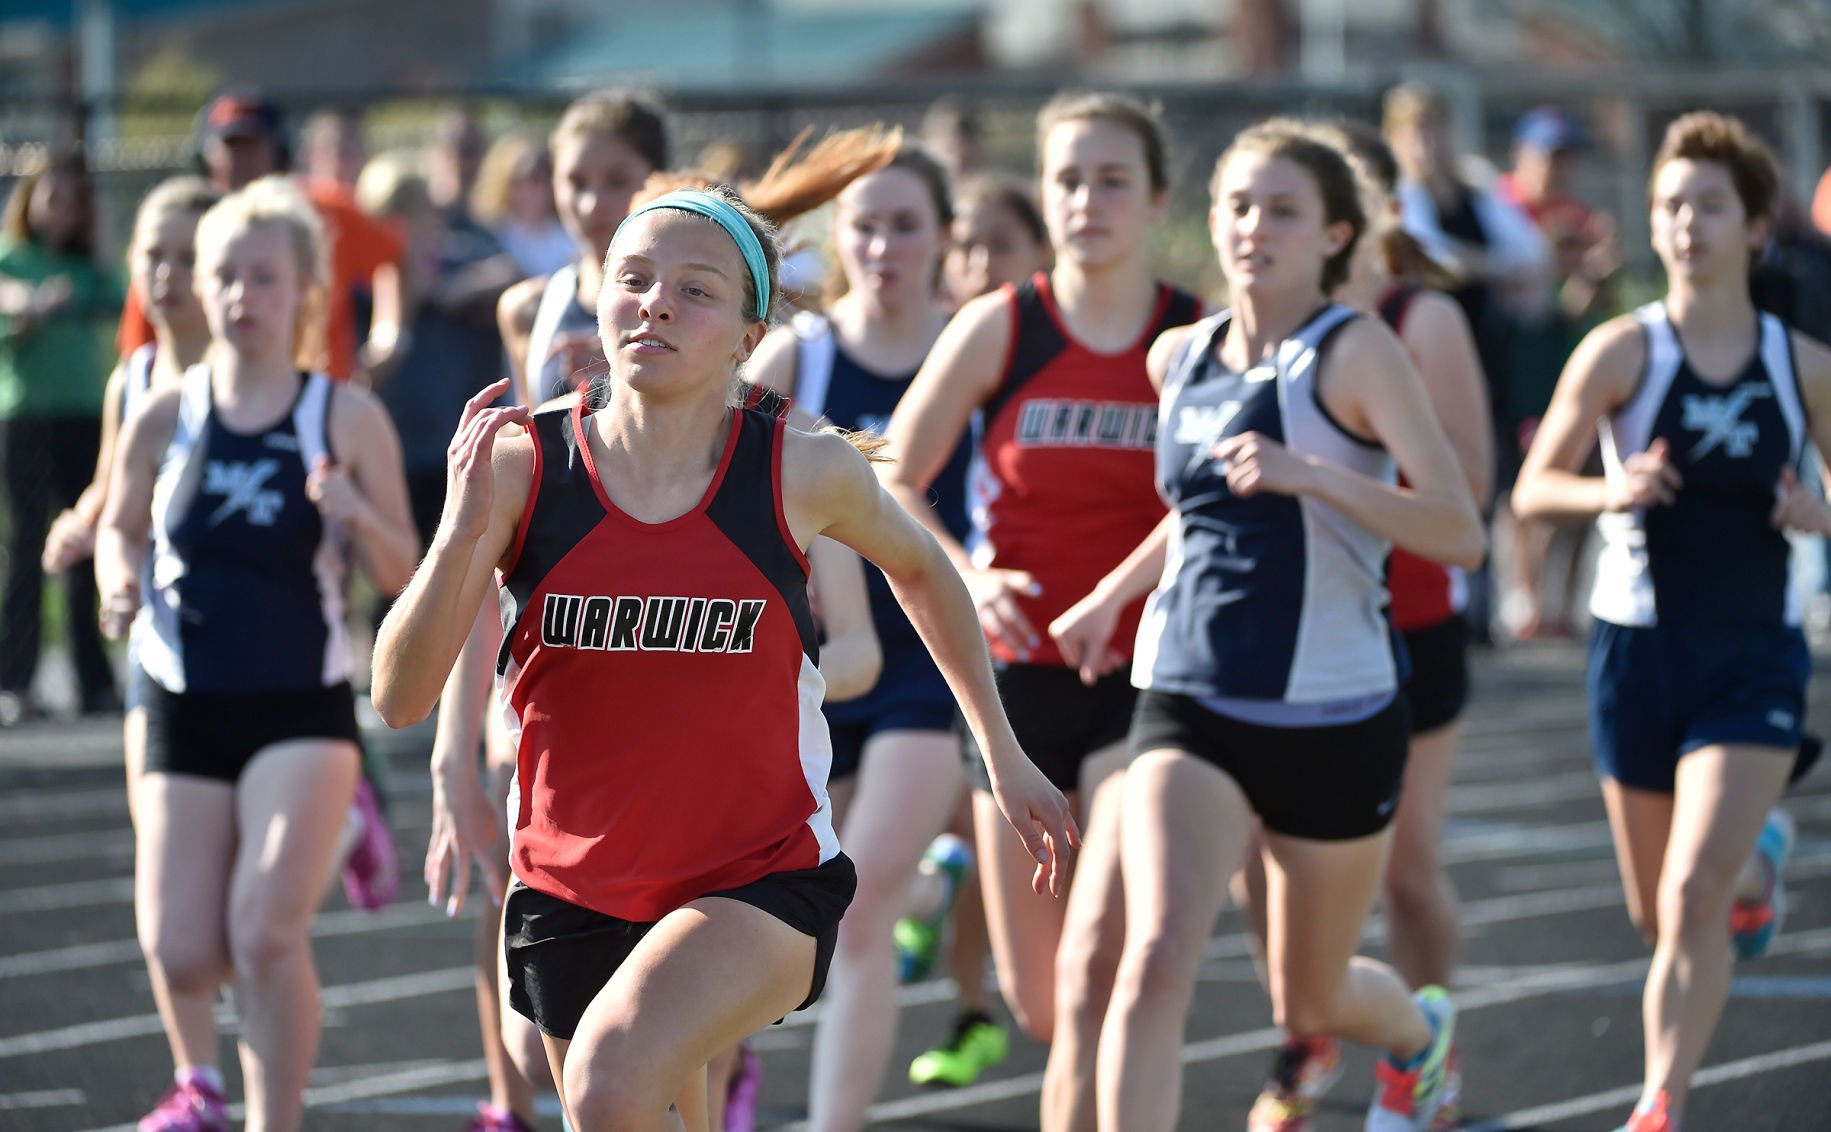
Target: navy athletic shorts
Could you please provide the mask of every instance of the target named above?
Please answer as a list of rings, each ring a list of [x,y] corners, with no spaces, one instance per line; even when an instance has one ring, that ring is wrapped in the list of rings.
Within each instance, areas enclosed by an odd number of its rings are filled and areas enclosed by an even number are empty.
[[[1591,738],[1598,772],[1631,788],[1668,793],[1674,790],[1677,765],[1684,755],[1703,747],[1729,743],[1757,745],[1796,751],[1802,747],[1806,688],[1811,672],[1811,654],[1800,629],[1780,626],[1678,626],[1628,627],[1597,621],[1591,636],[1588,678]],[[1808,761],[1799,759],[1796,771],[1803,771]]]

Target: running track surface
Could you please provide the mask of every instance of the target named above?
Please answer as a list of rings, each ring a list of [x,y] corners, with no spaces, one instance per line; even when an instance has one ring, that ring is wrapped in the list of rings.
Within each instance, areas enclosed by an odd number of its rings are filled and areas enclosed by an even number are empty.
[[[1589,768],[1578,648],[1552,645],[1477,656],[1476,693],[1453,791],[1447,853],[1465,915],[1460,1028],[1468,1128],[1613,1130],[1636,1095],[1640,1061],[1638,992],[1647,961],[1622,906],[1600,798]],[[133,936],[131,854],[115,725],[85,720],[0,734],[0,1130],[130,1130],[166,1082],[169,1064]],[[376,736],[392,771],[393,822],[406,866],[402,903],[375,916],[350,910],[337,891],[315,926],[327,1019],[305,1127],[323,1129],[459,1130],[484,1090],[470,982],[470,915],[455,923],[425,905],[418,871],[428,826],[427,731]],[[1697,1130],[1823,1132],[1831,1125],[1831,774],[1822,768],[1789,798],[1802,835],[1788,880],[1793,914],[1771,957],[1743,967],[1694,1096],[1690,1127]],[[1275,1045],[1267,1002],[1255,982],[1234,912],[1217,929],[1187,1031],[1184,1130],[1241,1128]],[[909,1059],[945,1031],[952,1013],[945,982],[904,987],[901,1038],[874,1124],[911,1131],[1034,1128],[1043,1049],[1018,1040],[1008,1062],[965,1091],[915,1091],[900,1078]],[[756,1039],[766,1067],[764,1126],[795,1127],[804,1114],[812,1018],[802,1013]],[[1355,1052],[1318,1122],[1320,1132],[1358,1130],[1371,1088],[1371,1059]],[[1814,718],[1821,732],[1831,726],[1831,680],[1814,682]],[[224,1045],[232,1096],[239,1094],[233,1050]],[[1377,917],[1367,946],[1382,948]]]

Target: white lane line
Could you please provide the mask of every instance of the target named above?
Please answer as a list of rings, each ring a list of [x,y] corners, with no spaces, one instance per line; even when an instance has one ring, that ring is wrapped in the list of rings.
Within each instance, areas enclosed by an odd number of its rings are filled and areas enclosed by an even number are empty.
[[[58,972],[89,969],[120,963],[136,963],[142,958],[137,942],[131,939],[81,945],[0,957],[0,980]],[[436,923],[446,919],[441,913],[420,903],[403,901],[375,913],[353,909],[322,913],[314,920],[312,938],[332,938],[381,932]]]
[[[1450,815],[1511,811],[1577,800],[1593,800],[1601,806],[1601,792],[1593,773],[1575,772],[1550,776],[1532,781],[1484,783],[1452,786],[1448,792],[1447,811]]]
[[[58,863],[128,857],[132,856],[134,845],[131,831],[83,831],[52,836],[34,835],[0,841],[0,865]]]
[[[123,779],[107,785],[58,791],[44,791],[28,788],[0,800],[0,822],[9,827],[77,818],[119,817],[124,825],[128,810],[125,783]],[[389,801],[430,796],[429,779],[425,773],[402,772],[388,775],[382,787]]]
[[[1543,1124],[1586,1115],[1606,1109],[1629,1106],[1639,1098],[1641,1086],[1629,1085],[1514,1112],[1475,1124],[1464,1125],[1464,1132],[1499,1132],[1535,1128]],[[1693,1089],[1740,1080],[1757,1075],[1831,1059],[1831,1041],[1822,1041],[1703,1068],[1693,1076]]]
[[[1466,903],[1461,910],[1464,930],[1613,907],[1622,900],[1618,883],[1585,888],[1502,896]],[[160,1033],[157,1015],[141,1015],[0,1038],[0,1059],[74,1048]],[[472,988],[470,967],[452,967],[440,971],[324,988],[324,1005],[328,1009],[389,1001]],[[353,911],[323,914],[314,930],[314,936],[352,935],[435,922],[439,917],[433,910],[416,905],[403,905],[377,914]],[[96,964],[113,953],[77,954],[67,966],[55,966],[51,952],[0,959],[0,973],[22,975],[20,968],[67,969]],[[939,979],[897,989],[900,1008],[951,1000],[955,992],[951,980]],[[1205,951],[1205,961],[1243,958],[1251,953],[1242,933],[1232,932],[1212,939]],[[1831,874],[1831,852],[1795,861],[1788,876],[1803,879]],[[781,1024],[784,1030],[815,1025],[822,1015],[821,1003],[811,1009],[793,1014]],[[1385,920],[1379,914],[1369,917],[1363,939],[1377,943],[1385,938]],[[1779,937],[1776,950],[1799,948],[1813,933]],[[134,947],[129,943],[91,947]],[[137,959],[136,947],[125,959]]]
[[[29,833],[14,837],[0,837],[0,865],[41,864],[104,860],[131,859],[135,849],[133,831],[126,828],[81,831],[49,836]],[[410,820],[398,817],[389,819],[389,827],[399,846],[411,842],[415,837],[424,838],[430,829],[430,814]],[[402,856],[411,857],[410,849]]]
[[[86,1103],[86,1096],[81,1090],[59,1089],[0,1094],[0,1111],[11,1111],[81,1105]]]
[[[1456,1002],[1461,1013],[1614,982],[1646,973],[1647,958],[1607,964],[1575,964],[1534,972],[1511,982],[1457,993]],[[1029,1074],[938,1094],[927,1094],[874,1105],[867,1111],[866,1124],[933,1114],[1036,1094],[1042,1086],[1042,1074]],[[1275,1049],[1284,1040],[1281,1029],[1264,1028],[1186,1044],[1181,1048],[1181,1063],[1189,1065]],[[1831,948],[1831,927],[1778,938],[1769,954],[1814,953]],[[789,1125],[783,1132],[805,1132],[806,1122]],[[1719,1074],[1742,1062],[1716,1068]],[[1831,1051],[1814,1056],[1813,1060],[1831,1056]]]
[[[0,891],[0,913],[31,912],[55,910],[111,904],[131,903],[133,895],[132,877],[117,877],[107,879],[25,887]]]
[[[472,990],[475,968],[466,964],[407,976],[396,976],[324,988],[321,1000],[326,1011],[398,1001],[417,997]],[[163,1033],[157,1013],[119,1018],[0,1038],[0,1060],[28,1056]],[[217,1010],[218,1025],[231,1029],[235,1016],[225,1005]]]
[[[337,1083],[307,1088],[304,1097],[307,1107],[314,1108],[428,1088],[485,1079],[487,1075],[487,1063],[481,1059],[462,1062],[436,1062]],[[124,1124],[95,1129],[88,1132],[136,1132],[137,1124]],[[236,1120],[245,1119],[246,1106],[239,1102],[230,1106],[229,1115]]]
[[[95,788],[53,792],[42,792],[28,789],[12,797],[0,800],[0,819],[9,825],[75,818],[118,815],[124,817],[127,810],[125,782],[121,781],[105,788]]]
[[[1613,982],[1646,970],[1645,958],[1604,965],[1573,964],[1530,973],[1511,982],[1458,994],[1459,1009],[1470,1011]],[[478,1060],[424,1066],[308,1089],[306,1103],[315,1107],[483,1079],[486,1074],[485,1062]],[[1042,1087],[1042,1074],[1026,1074],[938,1094],[916,1096],[873,1105],[866,1116],[869,1122],[897,1120],[972,1107],[1036,1094]],[[1831,1058],[1831,1042],[1823,1042],[1706,1068],[1693,1081],[1704,1086]],[[1639,1090],[1631,1086],[1511,1115],[1472,1128],[1469,1132],[1503,1132],[1633,1101]],[[1180,1060],[1187,1065],[1273,1050],[1282,1040],[1280,1029],[1263,1028],[1183,1045]],[[1776,940],[1774,954],[1812,953],[1831,948],[1831,929],[1822,929]],[[133,1125],[122,1125],[95,1132],[132,1132]],[[804,1122],[787,1126],[791,1132],[802,1132]]]

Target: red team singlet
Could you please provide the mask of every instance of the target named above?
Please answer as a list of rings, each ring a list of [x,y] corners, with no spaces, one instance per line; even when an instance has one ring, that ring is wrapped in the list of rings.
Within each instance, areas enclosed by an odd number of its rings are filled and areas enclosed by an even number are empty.
[[[1460,570],[1425,559],[1394,546],[1388,564],[1389,612],[1395,628],[1400,632],[1411,632],[1439,625],[1460,613],[1466,602],[1466,584]],[[1396,281],[1379,301],[1378,308],[1381,318],[1400,336],[1413,300],[1424,290],[1415,284]]]
[[[1159,398],[1147,375],[1147,353],[1160,332],[1196,321],[1202,304],[1193,296],[1163,284],[1144,332],[1128,349],[1115,354],[1098,354],[1072,338],[1057,306],[1046,273],[1004,288],[1013,323],[1002,383],[983,409],[984,431],[968,492],[974,520],[973,560],[977,566],[1029,571],[1043,590],[1040,596],[1017,595],[1017,603],[1044,640],[1025,663],[1063,667],[1065,662],[1046,631],[1047,624],[1084,596],[1146,538],[1166,512],[1155,486],[1154,453]],[[1130,657],[1143,605],[1142,598],[1128,606],[1112,638],[1112,647]],[[995,644],[992,653],[1000,662],[1017,663],[1016,655]]]
[[[824,691],[807,596],[807,565],[781,510],[782,421],[759,411],[734,410],[720,463],[699,505],[675,519],[652,525],[628,517],[605,494],[585,437],[590,419],[585,404],[536,415],[534,481],[501,588],[506,637],[497,674],[517,753],[511,860],[516,877],[532,889],[623,920],[651,922],[707,893],[743,886],[776,872],[818,867],[839,853],[825,790],[831,749],[820,707]]]

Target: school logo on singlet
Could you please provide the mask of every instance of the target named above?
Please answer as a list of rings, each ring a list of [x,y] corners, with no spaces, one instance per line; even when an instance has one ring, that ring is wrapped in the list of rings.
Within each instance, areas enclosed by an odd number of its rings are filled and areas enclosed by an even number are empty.
[[[545,647],[619,651],[667,651],[713,653],[752,653],[757,625],[766,605],[766,600],[693,597],[654,597],[547,594],[541,620],[541,641]]]
[[[1689,455],[1692,460],[1699,459],[1720,447],[1732,458],[1748,458],[1759,438],[1758,423],[1741,419],[1743,413],[1756,398],[1772,397],[1773,392],[1770,386],[1744,384],[1723,395],[1687,395],[1682,398],[1682,428],[1703,433]]]
[[[275,459],[261,459],[251,463],[237,461],[229,462],[207,461],[202,494],[224,496],[223,502],[210,514],[208,525],[215,526],[239,512],[245,514],[250,525],[272,527],[285,502],[281,491],[268,489],[265,485],[279,470],[279,461]]]
[[[1024,402],[1016,429],[1016,443],[1029,447],[1084,447],[1152,450],[1155,445],[1157,416],[1155,406],[1105,402],[1052,399],[1039,399]]]
[[[1211,445],[1219,440],[1227,426],[1243,407],[1240,401],[1227,401],[1215,406],[1187,405],[1180,407],[1173,431],[1173,442],[1179,445]]]

